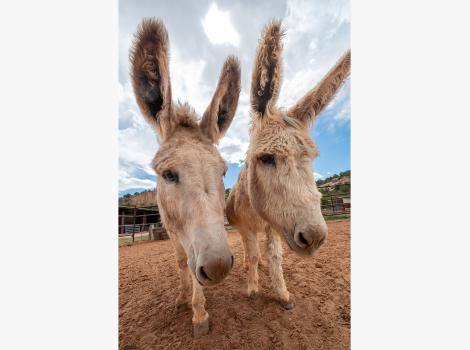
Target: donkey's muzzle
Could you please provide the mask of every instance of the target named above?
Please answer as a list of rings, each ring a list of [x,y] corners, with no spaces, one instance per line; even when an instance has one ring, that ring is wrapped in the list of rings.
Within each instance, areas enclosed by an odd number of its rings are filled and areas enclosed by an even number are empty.
[[[294,250],[303,255],[311,255],[324,243],[326,239],[328,234],[328,230],[326,224],[322,225],[310,226],[304,229],[299,229],[294,232],[293,242],[294,243]]]
[[[198,259],[198,263],[196,269],[196,276],[199,282],[203,285],[212,285],[218,283],[224,279],[229,273],[233,265],[234,257],[230,254],[220,256],[202,256]]]

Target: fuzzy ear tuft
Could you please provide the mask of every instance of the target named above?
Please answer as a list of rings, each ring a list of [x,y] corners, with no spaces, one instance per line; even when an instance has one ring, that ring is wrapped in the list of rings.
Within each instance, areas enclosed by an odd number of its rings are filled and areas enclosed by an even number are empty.
[[[240,65],[238,59],[234,56],[229,56],[226,60],[221,71],[219,80],[213,97],[209,105],[206,110],[200,123],[200,127],[203,133],[209,137],[213,143],[217,143],[227,130],[231,123],[235,114],[238,102],[241,87],[240,86]]]
[[[284,32],[281,26],[281,22],[277,20],[273,20],[265,26],[256,52],[256,56],[253,69],[251,87],[251,100],[252,110],[260,116],[264,115],[270,107],[274,107],[277,101],[282,80],[282,39]]]
[[[171,87],[169,73],[169,62],[168,55],[169,45],[168,34],[162,21],[154,18],[145,18],[137,29],[132,46],[130,50],[131,76],[132,83],[137,103],[146,120],[153,126],[161,138],[165,138],[170,126],[171,94]]]
[[[351,56],[351,52],[349,49],[339,60],[336,64],[314,88],[310,91],[292,107],[288,111],[288,115],[300,121],[306,126],[314,120],[331,101],[337,92],[341,87],[350,74]]]

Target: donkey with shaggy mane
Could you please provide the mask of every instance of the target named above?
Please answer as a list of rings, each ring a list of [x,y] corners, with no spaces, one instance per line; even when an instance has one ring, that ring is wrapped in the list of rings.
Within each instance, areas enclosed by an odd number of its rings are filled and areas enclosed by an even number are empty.
[[[224,187],[222,179],[227,168],[215,146],[228,128],[235,114],[240,91],[240,67],[237,59],[231,56],[226,59],[213,97],[200,122],[194,110],[187,104],[176,103],[172,102],[168,53],[168,34],[162,22],[153,18],[143,20],[137,30],[130,54],[132,84],[137,103],[145,119],[155,130],[160,143],[160,147],[151,164],[158,175],[157,182],[157,201],[162,220],[174,246],[180,277],[180,290],[176,300],[176,311],[188,309],[191,296],[191,279],[192,285],[193,332],[196,337],[209,333],[209,317],[204,307],[205,301],[202,287],[220,282],[227,276],[233,265],[233,256],[230,250],[224,225]]]
[[[283,275],[281,236],[285,239],[292,250],[300,255],[312,256],[317,249],[324,243],[327,236],[327,226],[321,212],[321,195],[315,184],[311,162],[319,153],[308,132],[308,128],[332,99],[349,75],[350,69],[350,51],[346,52],[320,82],[292,107],[286,111],[280,110],[276,105],[280,90],[282,70],[281,54],[282,48],[281,38],[284,34],[279,21],[273,21],[265,27],[256,52],[251,85],[251,107],[252,125],[250,131],[250,144],[242,171],[227,200],[226,212],[229,223],[241,233],[245,256],[244,260],[247,273],[247,294],[252,297],[258,293],[258,273],[259,251],[257,234],[263,232],[267,235],[266,254],[272,285],[283,307],[289,309],[295,306],[286,287]]]

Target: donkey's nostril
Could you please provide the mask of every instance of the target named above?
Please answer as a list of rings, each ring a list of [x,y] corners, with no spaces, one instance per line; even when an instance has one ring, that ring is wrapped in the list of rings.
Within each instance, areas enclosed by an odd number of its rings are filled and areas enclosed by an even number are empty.
[[[309,246],[311,245],[313,241],[310,236],[309,236],[302,232],[299,232],[298,237],[299,237],[299,241],[303,244],[307,246]]]
[[[233,268],[234,262],[234,257],[235,256],[231,255],[231,268]]]
[[[301,232],[302,231],[297,231],[294,235],[294,240],[297,245],[300,249],[306,249],[311,246],[314,242],[314,238],[312,233],[311,231],[307,231]]]
[[[196,278],[205,285],[213,284],[217,283],[221,281],[227,276],[231,269],[231,264],[233,265],[234,260],[231,254],[220,256],[201,256],[201,264],[197,266],[196,273]]]
[[[295,243],[295,249],[300,249],[300,251],[304,251],[308,253],[312,253],[319,247],[320,247],[325,240],[327,236],[327,230],[321,227],[319,228],[314,227],[301,231],[296,231],[293,238]]]
[[[211,280],[208,276],[204,270],[203,266],[201,266],[200,269],[200,273],[203,278],[209,280]]]
[[[318,243],[318,247],[322,245],[324,242],[326,238],[326,235],[322,237],[321,238]]]

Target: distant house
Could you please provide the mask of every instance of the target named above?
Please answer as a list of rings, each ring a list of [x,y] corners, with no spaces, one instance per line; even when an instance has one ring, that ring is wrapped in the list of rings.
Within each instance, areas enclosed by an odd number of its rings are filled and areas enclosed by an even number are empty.
[[[345,212],[350,212],[351,206],[351,200],[350,196],[346,197],[343,197],[342,200],[343,208]]]

